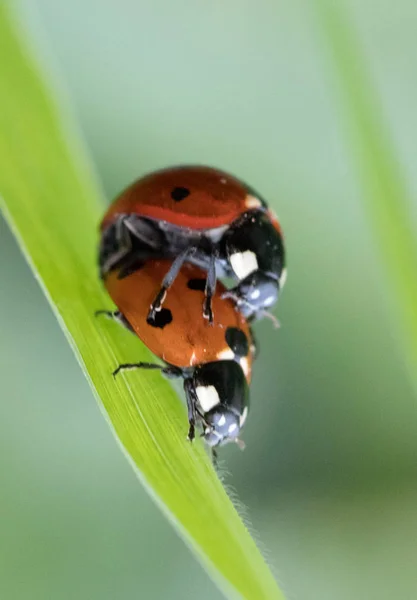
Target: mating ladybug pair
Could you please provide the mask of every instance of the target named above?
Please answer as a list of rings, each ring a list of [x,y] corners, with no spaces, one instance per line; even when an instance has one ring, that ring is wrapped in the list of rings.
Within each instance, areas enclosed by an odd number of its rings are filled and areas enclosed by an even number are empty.
[[[142,363],[120,365],[115,374],[123,369],[159,369],[168,377],[182,377],[188,406],[189,438],[193,439],[196,422],[202,422],[204,439],[213,448],[232,440],[236,441],[247,416],[249,405],[249,386],[256,349],[250,324],[253,320],[270,315],[269,310],[277,300],[285,278],[285,267],[283,238],[278,220],[255,191],[232,176],[216,169],[199,166],[181,166],[154,172],[133,183],[112,204],[102,220],[99,256],[100,273],[108,293],[118,308],[116,312],[98,311],[114,318],[136,334],[165,365]],[[227,289],[217,278],[230,278],[236,282],[235,288]]]

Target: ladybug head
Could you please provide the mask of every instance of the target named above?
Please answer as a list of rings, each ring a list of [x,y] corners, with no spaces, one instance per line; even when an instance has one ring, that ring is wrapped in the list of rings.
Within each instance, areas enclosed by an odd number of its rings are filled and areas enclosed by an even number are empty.
[[[195,370],[193,378],[193,385],[195,396],[196,411],[201,417],[204,423],[204,429],[203,436],[207,444],[212,447],[219,446],[231,441],[239,442],[238,437],[247,415],[249,404],[249,390],[245,376],[239,364],[232,360],[221,360],[202,365]]]
[[[225,407],[220,406],[216,409],[214,409],[205,415],[204,418],[206,424],[204,430],[203,436],[207,444],[211,447],[222,445],[227,442],[237,440],[240,429],[240,421],[239,416],[229,409]]]
[[[280,288],[279,282],[277,278],[267,275],[260,271],[255,271],[242,280],[237,287],[224,293],[223,297],[232,299],[241,313],[247,318],[260,317],[277,302]]]

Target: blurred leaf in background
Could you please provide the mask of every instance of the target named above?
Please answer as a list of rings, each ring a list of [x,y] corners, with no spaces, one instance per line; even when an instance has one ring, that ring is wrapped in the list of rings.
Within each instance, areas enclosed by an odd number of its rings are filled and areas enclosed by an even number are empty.
[[[191,444],[187,442],[184,427],[187,412],[168,381],[159,372],[134,378],[112,377],[116,365],[124,360],[152,361],[151,352],[133,336],[120,328],[114,333],[93,316],[98,307],[109,303],[97,274],[98,224],[103,207],[82,145],[77,138],[75,124],[70,122],[28,51],[11,14],[9,5],[0,4],[0,52],[8,59],[0,63],[0,207],[49,303],[78,359],[113,433],[146,490],[227,597],[270,598],[278,599],[283,597],[269,568],[224,488],[199,437]]]
[[[55,60],[51,68],[61,73],[109,199],[130,180],[153,168],[187,161],[213,164],[245,178],[269,200],[283,222],[288,245],[289,277],[278,311],[283,328],[276,334],[267,322],[257,326],[261,352],[253,385],[253,410],[245,432],[246,452],[231,448],[224,452],[232,484],[246,507],[288,596],[297,600],[415,599],[417,584],[416,554],[417,524],[416,504],[417,410],[386,297],[387,276],[365,218],[355,169],[347,152],[331,78],[323,58],[323,44],[311,6],[304,2],[175,2],[87,2],[57,3],[52,0],[21,1],[19,13],[36,47],[50,64],[49,47]],[[3,597],[15,599],[76,598],[218,598],[218,593],[146,497],[112,439],[91,398],[89,390],[55,322],[4,224],[0,223],[0,270],[0,372],[3,395],[0,422],[1,513],[6,516],[0,546],[0,577]],[[410,0],[395,3],[352,0],[345,3],[359,35],[398,156],[415,198],[417,190],[415,166],[417,83],[411,58],[416,55],[417,4]]]

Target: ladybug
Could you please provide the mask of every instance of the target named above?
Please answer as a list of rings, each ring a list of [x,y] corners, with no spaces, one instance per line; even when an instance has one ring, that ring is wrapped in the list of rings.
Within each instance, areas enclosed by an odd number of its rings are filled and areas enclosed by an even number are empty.
[[[121,278],[149,258],[171,257],[175,259],[167,272],[163,274],[161,285],[150,303],[149,316],[154,317],[161,307],[182,265],[186,262],[194,263],[207,271],[203,309],[203,316],[213,322],[212,298],[218,277],[233,278],[238,283],[233,289],[225,291],[225,295],[233,300],[242,314],[251,320],[269,315],[268,310],[277,300],[285,279],[285,256],[282,232],[279,222],[264,200],[254,190],[226,172],[206,166],[178,166],[153,172],[136,181],[121,193],[109,207],[101,223],[101,240],[99,258],[101,277],[117,268]]]
[[[255,354],[255,344],[249,324],[242,314],[236,311],[232,301],[221,297],[225,287],[220,284],[212,299],[218,318],[213,326],[201,318],[201,303],[206,284],[206,272],[191,263],[184,263],[173,283],[165,305],[152,316],[148,316],[148,308],[159,287],[161,278],[172,266],[172,261],[165,259],[155,260],[151,259],[126,277],[119,278],[117,270],[110,272],[104,280],[105,286],[118,311],[97,311],[116,320],[138,336],[154,354],[164,361],[164,365],[149,363],[131,363],[119,365],[114,374],[127,369],[160,369],[167,377],[183,377],[188,410],[190,441],[194,438],[196,421],[203,424],[203,437],[212,449],[229,441],[240,442],[238,435],[247,417],[249,406],[249,387],[252,365]]]

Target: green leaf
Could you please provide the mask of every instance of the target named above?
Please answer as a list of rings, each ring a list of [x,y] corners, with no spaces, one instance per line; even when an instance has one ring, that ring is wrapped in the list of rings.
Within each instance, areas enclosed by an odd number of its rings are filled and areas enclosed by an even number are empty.
[[[98,279],[96,266],[97,226],[103,209],[97,184],[92,177],[85,151],[70,125],[68,118],[64,119],[49,88],[40,76],[39,71],[19,37],[5,6],[0,3],[0,183],[1,207],[36,277],[40,283],[87,377],[113,432],[144,486],[226,595],[251,599],[278,599],[283,597],[259,551],[220,482],[200,441],[192,445],[186,442],[187,422],[185,407],[165,380],[159,374],[134,372],[114,380],[110,374],[119,362],[152,359],[150,353],[139,341],[110,322],[94,318],[94,310],[112,306]]]
[[[404,352],[411,379],[417,386],[417,247],[410,214],[411,198],[401,166],[383,116],[379,99],[367,70],[365,58],[361,55],[360,42],[343,8],[344,3],[330,0],[316,0],[315,4],[321,27],[338,79],[341,103],[346,122],[347,139],[357,167],[365,204],[386,269],[386,291],[388,296],[392,295],[396,304],[396,314],[401,327]]]

